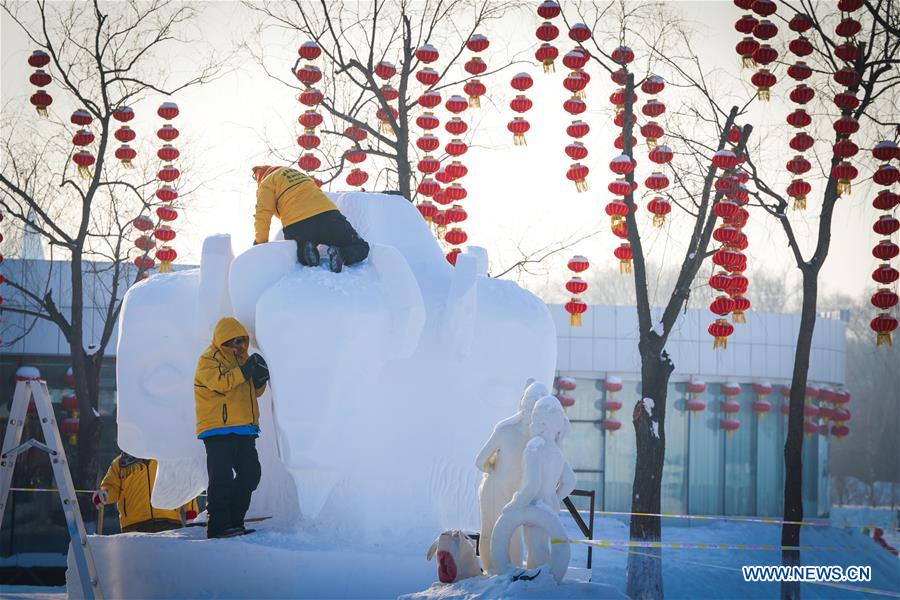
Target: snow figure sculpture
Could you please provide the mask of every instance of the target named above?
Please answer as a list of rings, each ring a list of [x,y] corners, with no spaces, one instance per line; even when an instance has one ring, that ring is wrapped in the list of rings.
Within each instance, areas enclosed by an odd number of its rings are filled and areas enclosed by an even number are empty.
[[[232,260],[228,236],[210,238],[204,245],[200,269],[154,276],[129,289],[122,311],[117,359],[119,446],[127,452],[160,461],[153,502],[160,507],[178,506],[206,485],[203,445],[194,436],[193,370],[219,316],[234,316],[242,322],[271,369],[270,391],[261,399],[261,434],[258,445],[264,476],[250,508],[251,515],[300,516],[300,526],[332,525],[336,543],[351,545],[390,534],[408,544],[430,545],[434,531],[478,528],[477,486],[481,473],[471,465],[471,448],[482,442],[484,429],[507,414],[503,399],[518,393],[526,377],[551,378],[556,362],[555,327],[542,301],[512,282],[486,277],[488,262],[484,250],[468,248],[454,267],[448,264],[430,229],[412,204],[398,196],[356,192],[330,196],[372,249],[369,259],[340,273],[297,265],[295,242],[276,241],[251,248]]]
[[[491,569],[491,536],[493,527],[503,508],[512,498],[514,493],[519,489],[522,477],[522,454],[528,441],[531,437],[530,428],[532,410],[536,402],[549,393],[547,387],[542,383],[529,381],[520,400],[517,413],[499,422],[495,427],[489,439],[476,457],[476,467],[485,473],[479,489],[479,499],[481,515],[480,546],[480,554],[483,568],[487,571]],[[513,564],[522,565],[523,552],[521,535],[517,532],[510,539],[509,549],[510,557]]]
[[[558,516],[560,502],[575,488],[575,476],[558,445],[567,430],[567,419],[557,399],[552,396],[545,396],[536,403],[532,412],[531,429],[532,437],[527,444],[522,456],[522,484],[509,503],[505,506],[494,527],[491,542],[491,560],[495,573],[506,573],[514,568],[507,550],[507,545],[514,531],[524,525],[528,555],[527,568],[532,569],[549,563],[551,572],[557,582],[561,582],[568,568],[570,549],[567,543],[550,544],[550,538],[567,538],[565,530]]]

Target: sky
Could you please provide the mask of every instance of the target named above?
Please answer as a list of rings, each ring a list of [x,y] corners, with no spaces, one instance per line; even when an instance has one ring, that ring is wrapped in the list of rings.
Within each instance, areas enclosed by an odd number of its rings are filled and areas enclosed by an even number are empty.
[[[508,60],[512,48],[523,61],[485,81],[490,97],[480,109],[470,109],[462,116],[479,121],[469,152],[462,157],[470,172],[463,182],[470,193],[464,204],[470,218],[463,224],[471,243],[489,249],[492,273],[500,272],[527,253],[598,229],[601,233],[550,259],[520,282],[551,300],[560,301],[566,293],[546,285],[561,285],[567,276],[564,264],[575,253],[589,257],[593,269],[618,271],[618,262],[611,253],[621,240],[612,235],[603,207],[611,198],[605,187],[612,177],[606,164],[618,153],[611,144],[614,134],[608,97],[614,86],[606,75],[595,70],[587,92],[588,112],[581,116],[593,127],[585,142],[591,153],[584,162],[591,170],[589,192],[578,193],[564,175],[570,162],[562,150],[569,141],[564,129],[571,118],[560,107],[569,94],[561,86],[566,71],[560,64],[555,75],[545,75],[532,59],[538,16],[522,11],[485,30],[493,44],[482,56],[489,66]],[[265,48],[266,66],[289,74],[302,38],[268,30],[257,38],[256,27],[262,16],[237,2],[193,3],[201,16],[192,33],[197,42],[171,48],[163,58],[174,81],[209,53],[227,60],[227,70],[214,82],[179,92],[175,98],[182,112],[174,123],[183,133],[181,148],[192,166],[186,186],[198,186],[176,224],[179,262],[197,262],[203,238],[216,233],[231,233],[236,253],[252,245],[255,187],[248,176],[251,165],[273,161],[269,147],[290,148],[300,128],[295,122],[301,108],[291,90],[269,76],[241,45]],[[859,296],[875,289],[868,274],[877,266],[869,250],[878,241],[870,226],[878,216],[870,204],[876,190],[863,183],[838,202],[832,233],[832,248],[820,280],[821,291]],[[740,72],[733,46],[739,39],[731,24],[742,14],[729,1],[672,3],[695,31],[695,49],[713,82],[748,97],[737,78],[749,79],[750,71]],[[756,209],[747,228],[752,300],[752,273],[761,271],[795,280],[796,272],[781,227]],[[2,20],[2,107],[8,113],[32,93],[26,60],[33,47],[4,13]],[[651,229],[644,199],[638,213],[648,256],[653,265],[679,266],[691,222],[675,209],[664,229]],[[788,183],[782,164],[790,157],[785,141],[784,115],[792,108],[776,94],[772,103],[753,108],[751,115],[768,163],[783,174],[776,181]],[[508,81],[516,71],[529,71],[536,83],[527,93],[536,105],[526,116],[532,125],[527,146],[514,146],[505,126],[513,114],[506,105],[513,94]],[[150,96],[138,107],[134,128],[148,139],[159,125],[154,108],[166,98]],[[805,214],[789,213],[808,257],[819,207],[813,199]],[[675,106],[679,92],[668,87],[659,97]],[[669,290],[650,290],[655,303],[665,302]],[[63,119],[73,110],[61,101],[53,107]],[[639,169],[647,169],[646,148],[638,149]],[[570,43],[564,32],[557,41],[563,55]],[[868,153],[858,155],[867,162],[866,173],[875,165]],[[711,264],[700,271],[700,283],[711,273]],[[776,89],[786,95],[787,83]],[[650,173],[641,170],[638,181]]]

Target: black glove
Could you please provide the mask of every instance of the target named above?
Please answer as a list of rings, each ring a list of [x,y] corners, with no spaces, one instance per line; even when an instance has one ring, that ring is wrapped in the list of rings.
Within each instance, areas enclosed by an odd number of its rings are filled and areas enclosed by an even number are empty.
[[[245,380],[250,381],[253,377],[254,372],[259,360],[263,357],[255,353],[250,356],[240,368]]]
[[[257,354],[254,355],[256,359],[253,371],[253,381],[254,387],[259,388],[269,381],[269,370],[266,362],[263,357]]]

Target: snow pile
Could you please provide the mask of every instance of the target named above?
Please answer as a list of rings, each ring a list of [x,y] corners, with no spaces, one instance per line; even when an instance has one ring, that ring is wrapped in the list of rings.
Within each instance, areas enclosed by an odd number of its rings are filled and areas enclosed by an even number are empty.
[[[526,572],[526,576],[535,578],[530,580],[522,579],[515,580],[508,576],[484,576],[465,579],[452,584],[435,583],[425,591],[401,596],[399,600],[470,600],[476,598],[505,598],[560,599],[574,598],[595,599],[628,599],[623,593],[608,585],[596,584],[585,581],[568,580],[558,585],[547,568]]]
[[[368,260],[339,274],[297,265],[294,242],[275,242],[254,247],[233,260],[228,236],[210,237],[204,245],[201,269],[151,277],[128,291],[122,313],[117,363],[119,442],[122,449],[137,456],[158,458],[160,465],[153,502],[160,507],[177,505],[206,487],[204,450],[194,433],[193,373],[197,358],[209,341],[215,320],[230,313],[242,321],[271,368],[271,389],[261,400],[261,437],[258,443],[264,476],[251,505],[250,515],[273,515],[289,530],[329,529],[344,545],[390,538],[420,552],[444,529],[478,528],[474,456],[496,421],[513,411],[527,377],[550,382],[557,359],[553,322],[543,302],[511,282],[486,278],[487,258],[483,250],[470,248],[452,269],[416,208],[398,196],[349,192],[333,199],[373,249]]]

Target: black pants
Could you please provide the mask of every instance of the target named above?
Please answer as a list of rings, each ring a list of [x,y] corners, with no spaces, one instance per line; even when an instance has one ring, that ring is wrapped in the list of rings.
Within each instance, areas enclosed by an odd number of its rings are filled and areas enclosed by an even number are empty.
[[[122,533],[134,532],[155,533],[182,528],[182,523],[166,519],[152,519],[127,526],[122,529]]]
[[[297,241],[298,249],[303,242],[310,241],[316,244],[323,244],[338,248],[345,264],[350,265],[357,263],[365,259],[369,253],[369,244],[362,239],[340,211],[336,210],[331,210],[300,221],[284,227],[283,231],[285,239]]]
[[[258,486],[261,476],[261,469],[255,445],[256,436],[231,434],[213,436],[203,439],[206,448],[209,483],[207,488],[208,536],[214,536],[229,528],[236,527],[243,527],[245,516],[249,506],[252,493]]]

